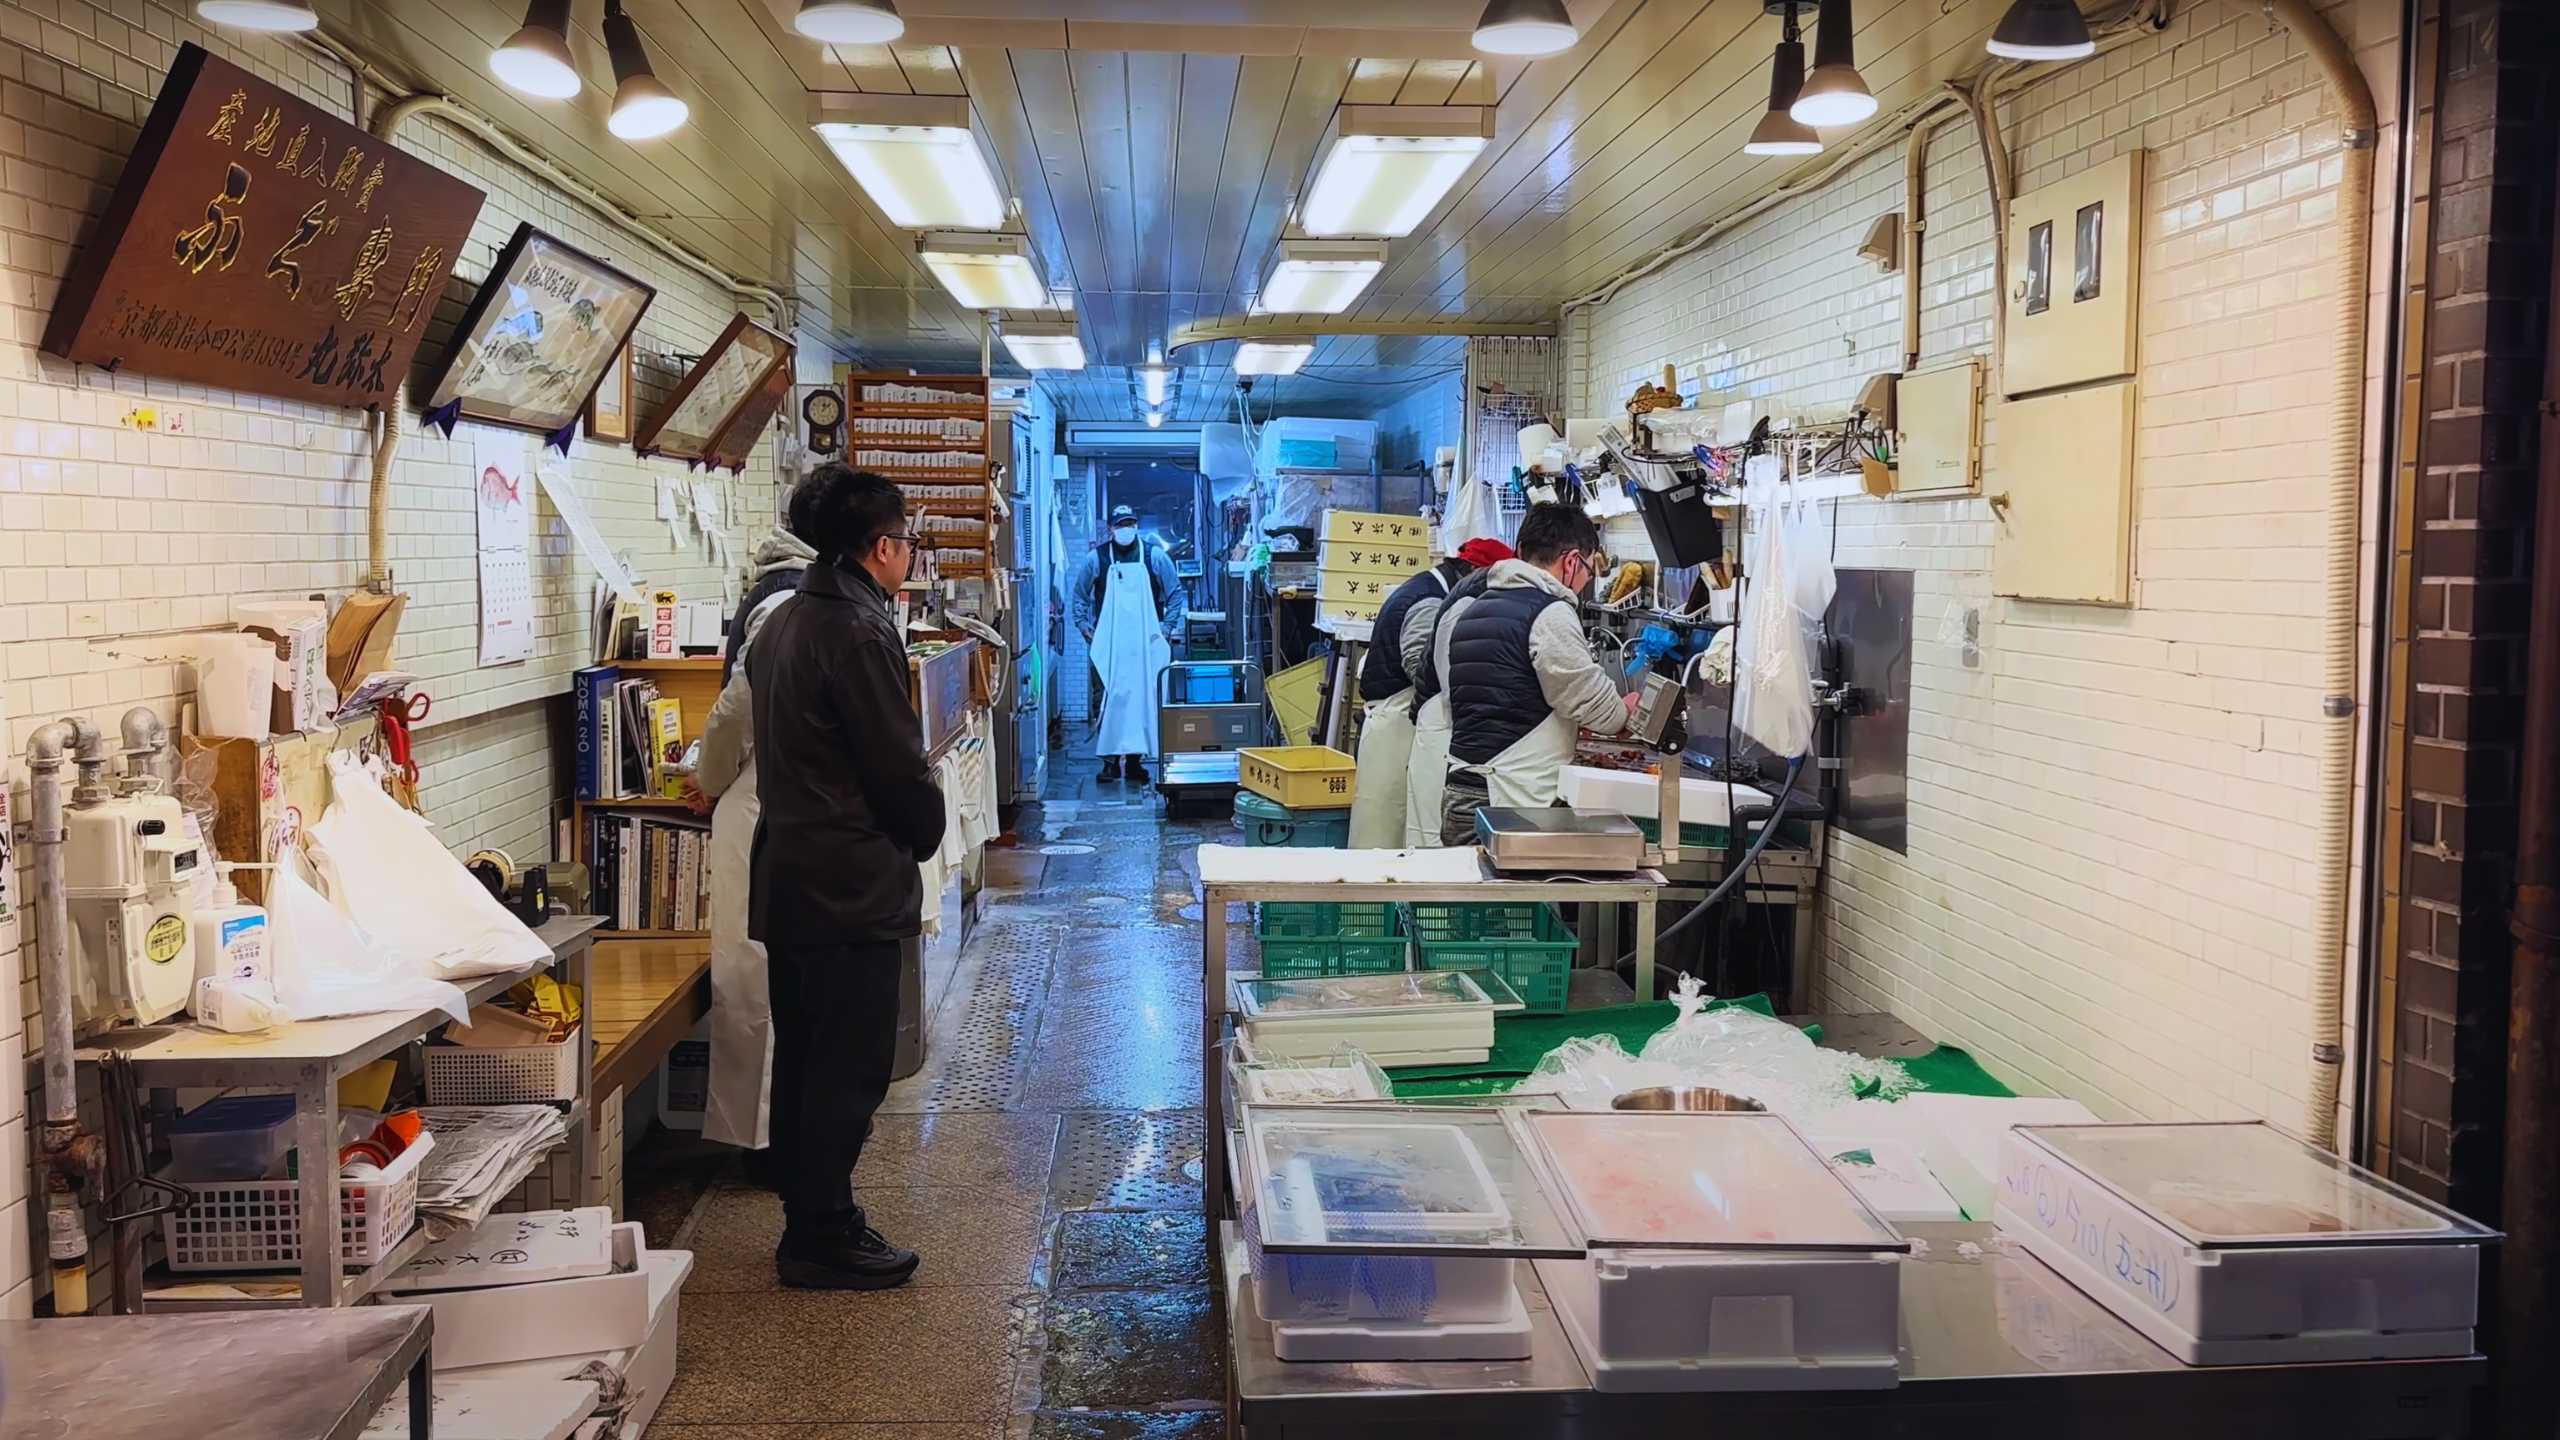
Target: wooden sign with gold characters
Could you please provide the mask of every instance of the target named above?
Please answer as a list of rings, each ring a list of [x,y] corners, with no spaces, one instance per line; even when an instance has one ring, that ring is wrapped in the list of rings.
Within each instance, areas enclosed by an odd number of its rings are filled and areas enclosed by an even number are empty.
[[[485,197],[481,191],[241,68],[188,43],[181,47],[103,217],[63,284],[43,341],[44,351],[72,360],[303,401],[370,407],[388,404],[401,384]]]

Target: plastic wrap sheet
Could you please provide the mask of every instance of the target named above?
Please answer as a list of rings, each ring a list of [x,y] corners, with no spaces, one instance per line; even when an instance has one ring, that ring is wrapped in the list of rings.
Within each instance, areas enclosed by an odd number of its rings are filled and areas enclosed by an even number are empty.
[[[1655,1086],[1706,1086],[1756,1100],[1769,1109],[1806,1125],[1863,1097],[1890,1099],[1911,1088],[1911,1079],[1900,1063],[1821,1048],[1798,1027],[1744,1007],[1705,1008],[1708,998],[1693,977],[1684,977],[1673,998],[1681,1013],[1674,1024],[1657,1033],[1632,1057],[1613,1036],[1577,1037],[1551,1050],[1532,1073],[1530,1085],[1553,1090],[1575,1109],[1607,1109],[1618,1094]]]

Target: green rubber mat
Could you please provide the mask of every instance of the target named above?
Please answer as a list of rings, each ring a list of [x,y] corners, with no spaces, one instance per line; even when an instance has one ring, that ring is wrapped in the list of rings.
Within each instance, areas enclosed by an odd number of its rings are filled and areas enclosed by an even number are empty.
[[[1613,1036],[1630,1055],[1640,1052],[1644,1043],[1676,1020],[1678,1007],[1665,1001],[1579,1010],[1557,1015],[1511,1015],[1498,1020],[1493,1048],[1484,1064],[1465,1067],[1399,1069],[1389,1074],[1398,1098],[1502,1094],[1527,1077],[1546,1054],[1573,1037]],[[2015,1093],[1983,1069],[1967,1051],[1943,1045],[1922,1056],[1901,1060],[1916,1090],[2007,1098]],[[1708,1009],[1744,1008],[1775,1017],[1774,1005],[1764,993],[1709,1003]],[[1818,1041],[1819,1025],[1807,1030]]]

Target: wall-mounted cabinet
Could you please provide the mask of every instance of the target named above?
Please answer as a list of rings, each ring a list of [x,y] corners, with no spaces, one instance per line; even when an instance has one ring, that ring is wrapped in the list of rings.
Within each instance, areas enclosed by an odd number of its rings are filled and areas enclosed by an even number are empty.
[[[2137,330],[2144,153],[2137,150],[2009,202],[2009,259],[2003,391],[2013,396],[2134,374],[2138,359]]]
[[[2131,539],[2135,385],[2128,381],[2005,402],[1999,410],[1998,456],[1990,501],[1998,530],[1993,563],[1994,593],[2015,598],[2124,605],[2131,603]]]
[[[1901,377],[1894,404],[1901,435],[1896,460],[1895,494],[1902,496],[1945,496],[1975,491],[1980,477],[1981,359],[1967,356],[1961,363]]]

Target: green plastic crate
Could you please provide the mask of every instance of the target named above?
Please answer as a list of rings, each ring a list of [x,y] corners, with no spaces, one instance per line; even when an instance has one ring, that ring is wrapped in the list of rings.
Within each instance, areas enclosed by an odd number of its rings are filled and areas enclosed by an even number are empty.
[[[1552,904],[1445,904],[1417,902],[1405,908],[1424,969],[1491,970],[1520,994],[1526,1013],[1557,1014],[1568,1009],[1572,970],[1579,940]]]
[[[1399,972],[1409,968],[1410,939],[1405,918],[1393,904],[1265,903],[1259,909],[1255,929],[1261,952],[1261,973],[1268,978],[1319,978]]]

